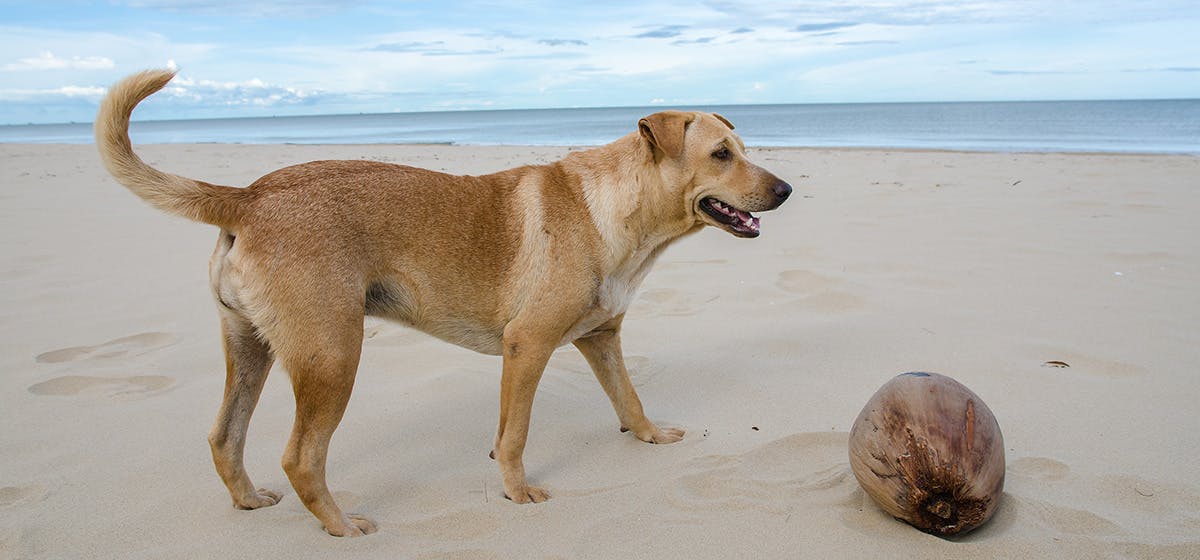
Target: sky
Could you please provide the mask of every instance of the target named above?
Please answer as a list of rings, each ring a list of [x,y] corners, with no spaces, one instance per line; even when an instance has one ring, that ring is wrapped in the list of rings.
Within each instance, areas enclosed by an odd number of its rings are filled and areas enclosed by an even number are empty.
[[[126,74],[146,68],[176,68],[180,72],[169,88],[142,105],[134,118],[158,119],[562,107],[724,105],[729,104],[1200,98],[1200,2],[1193,0],[1118,2],[1103,0],[899,0],[796,2],[761,0],[559,2],[284,0],[139,0],[96,2],[0,0],[0,124],[91,122],[105,89]]]

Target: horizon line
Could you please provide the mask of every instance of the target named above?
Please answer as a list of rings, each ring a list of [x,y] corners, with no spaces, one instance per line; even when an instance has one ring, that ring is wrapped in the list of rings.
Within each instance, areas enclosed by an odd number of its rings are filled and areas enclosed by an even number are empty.
[[[230,120],[274,119],[279,118],[312,118],[358,116],[453,113],[487,113],[533,111],[609,110],[616,109],[655,109],[659,110],[736,107],[811,106],[881,105],[960,104],[1078,103],[1200,101],[1200,97],[1165,97],[1161,98],[1109,98],[1073,99],[976,100],[934,101],[864,101],[828,102],[759,103],[661,104],[600,106],[531,107],[497,108],[447,109],[360,112],[354,113],[311,113],[246,116],[219,116],[141,119],[132,118],[130,122],[147,123]],[[87,121],[0,123],[0,127],[87,125],[93,125],[95,121]]]

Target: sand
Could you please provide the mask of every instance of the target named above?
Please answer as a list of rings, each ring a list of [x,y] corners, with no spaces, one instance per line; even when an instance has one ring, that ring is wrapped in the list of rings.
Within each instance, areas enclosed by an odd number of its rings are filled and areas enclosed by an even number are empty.
[[[222,394],[223,364],[206,269],[216,229],[157,213],[105,175],[91,146],[0,145],[0,326],[0,559],[25,558],[1092,558],[1200,558],[1200,421],[1200,158],[1190,156],[972,153],[789,149],[754,150],[756,160],[798,187],[792,201],[763,217],[763,236],[749,241],[709,229],[670,248],[650,275],[627,317],[624,340],[632,375],[652,419],[689,430],[678,445],[650,446],[618,432],[616,417],[578,352],[568,346],[553,356],[538,393],[526,460],[531,481],[548,487],[556,497],[543,505],[516,505],[502,498],[498,468],[488,459],[498,410],[500,361],[370,318],[356,391],[331,448],[328,477],[342,506],[376,519],[380,532],[354,541],[328,537],[297,499],[279,465],[294,410],[285,371],[273,372],[251,426],[246,462],[255,483],[284,493],[279,505],[252,512],[235,510],[212,467],[206,437]],[[954,541],[925,535],[887,516],[864,495],[847,466],[847,429],[873,392],[896,373],[933,370],[955,377],[982,397],[1000,421],[1007,449],[1007,481],[1001,506],[989,525]],[[284,164],[327,158],[368,158],[472,174],[559,158],[566,148],[168,145],[139,148],[145,159],[166,170],[218,183],[242,185]]]

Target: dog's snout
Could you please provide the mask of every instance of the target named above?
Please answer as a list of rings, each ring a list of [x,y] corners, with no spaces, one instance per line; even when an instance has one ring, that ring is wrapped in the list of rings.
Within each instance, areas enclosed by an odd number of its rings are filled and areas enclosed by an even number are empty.
[[[785,200],[789,197],[793,190],[792,186],[786,182],[779,179],[773,186],[772,189],[775,195],[779,200],[781,202]]]

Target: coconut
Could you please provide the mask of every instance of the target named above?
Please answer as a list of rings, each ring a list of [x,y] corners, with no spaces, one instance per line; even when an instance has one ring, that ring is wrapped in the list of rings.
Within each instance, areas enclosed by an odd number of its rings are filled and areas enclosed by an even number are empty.
[[[881,387],[860,412],[850,432],[849,457],[853,473],[867,494],[888,513],[923,531],[942,536],[964,533],[984,524],[995,511],[1002,493],[1005,471],[1004,445],[1000,428],[991,411],[976,394],[950,377],[934,373],[913,372],[899,375]]]

